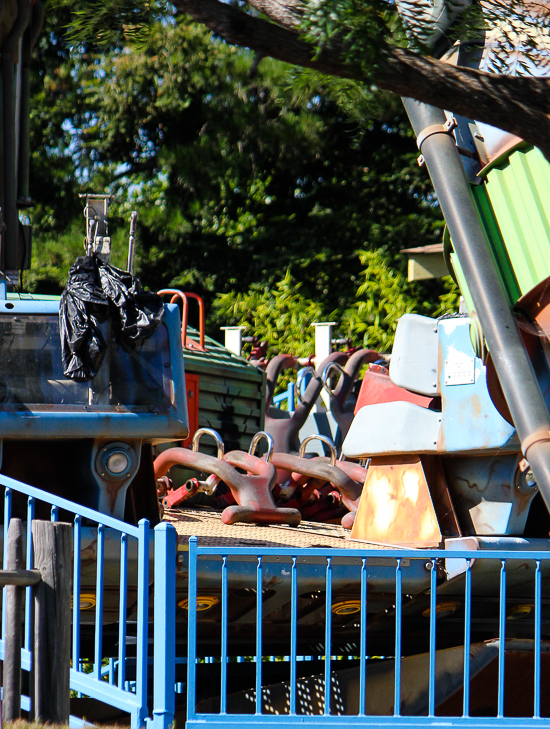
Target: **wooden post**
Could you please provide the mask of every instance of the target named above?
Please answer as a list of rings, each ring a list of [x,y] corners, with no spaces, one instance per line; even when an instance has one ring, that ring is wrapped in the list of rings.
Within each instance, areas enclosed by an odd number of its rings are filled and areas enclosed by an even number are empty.
[[[23,588],[10,585],[6,587],[6,629],[4,646],[2,715],[3,721],[11,722],[21,717],[20,703],[21,699],[21,656]],[[20,519],[12,518],[9,524],[7,546],[7,570],[19,570],[24,568],[23,545],[23,527]]]
[[[33,520],[32,527],[35,569],[40,570],[41,580],[35,591],[34,691],[35,721],[69,724],[69,687],[71,611],[70,607],[71,583],[72,527],[67,523]]]

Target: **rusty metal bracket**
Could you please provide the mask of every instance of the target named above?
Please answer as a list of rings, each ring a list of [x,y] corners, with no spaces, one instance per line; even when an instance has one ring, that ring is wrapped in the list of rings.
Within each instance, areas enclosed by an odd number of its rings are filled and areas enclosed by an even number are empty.
[[[351,510],[355,511],[363,488],[363,483],[359,483],[350,477],[341,469],[335,465],[330,465],[318,458],[308,459],[285,453],[275,453],[271,461],[276,468],[292,472],[292,477],[298,476],[295,480],[299,479],[299,475],[322,479],[331,483],[342,495],[342,500],[346,507]]]
[[[232,451],[224,456],[224,460],[231,465],[248,471],[246,476],[235,471],[236,478],[225,480],[238,504],[229,506],[222,512],[222,521],[227,524],[231,524],[239,522],[262,524],[287,524],[291,526],[297,526],[301,520],[301,515],[298,509],[278,508],[275,503],[271,492],[276,480],[276,471],[273,464],[249,454],[239,451]]]
[[[417,136],[416,140],[418,149],[421,153],[423,143],[431,136],[435,134],[451,134],[458,125],[456,119],[453,117],[449,119],[442,125],[438,124],[430,125],[423,129]]]

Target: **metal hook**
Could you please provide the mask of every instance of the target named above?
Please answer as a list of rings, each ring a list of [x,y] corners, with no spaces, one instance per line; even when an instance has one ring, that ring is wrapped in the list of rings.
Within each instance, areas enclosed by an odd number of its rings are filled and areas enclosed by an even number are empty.
[[[254,436],[252,440],[248,451],[249,455],[254,455],[258,444],[262,438],[266,440],[268,447],[267,453],[265,455],[265,461],[270,462],[272,458],[274,449],[274,441],[271,435],[264,431],[258,431]]]
[[[334,443],[331,439],[326,436],[318,434],[314,434],[307,437],[301,442],[299,450],[299,457],[303,459],[305,452],[305,448],[308,443],[313,440],[318,440],[320,441],[329,447],[331,454],[331,458],[330,465],[335,467],[337,459],[337,452],[336,447]]]
[[[346,374],[342,366],[335,362],[330,362],[325,368],[321,376],[323,386],[330,395],[334,397],[335,393],[330,387],[327,383],[328,376],[331,369],[337,369],[342,376]]]
[[[215,441],[217,445],[217,458],[222,461],[224,454],[224,444],[222,439],[218,432],[212,429],[208,428],[201,428],[195,432],[192,442],[192,451],[197,452],[198,450],[200,438],[204,435],[210,435]]]

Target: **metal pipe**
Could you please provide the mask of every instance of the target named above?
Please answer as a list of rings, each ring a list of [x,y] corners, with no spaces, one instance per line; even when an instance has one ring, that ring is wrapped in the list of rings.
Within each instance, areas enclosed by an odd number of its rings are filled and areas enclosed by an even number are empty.
[[[137,211],[133,211],[131,214],[130,226],[129,241],[128,256],[127,269],[132,275],[134,271],[135,246],[136,224],[138,215]]]
[[[15,271],[21,268],[23,255],[20,250],[17,202],[16,129],[15,69],[18,44],[30,20],[31,6],[30,0],[19,0],[17,18],[6,39],[2,48],[3,113],[4,137],[4,219],[6,226],[4,242],[4,271]]]
[[[404,104],[417,138],[431,178],[461,266],[508,405],[521,443],[522,450],[530,465],[548,510],[550,511],[550,416],[531,362],[525,347],[515,318],[511,309],[469,186],[453,136],[444,127],[447,120],[442,110],[404,98]]]

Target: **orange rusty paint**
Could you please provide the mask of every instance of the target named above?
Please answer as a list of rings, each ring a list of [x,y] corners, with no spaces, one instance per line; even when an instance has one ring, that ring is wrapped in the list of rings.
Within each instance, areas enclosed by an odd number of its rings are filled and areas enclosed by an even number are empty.
[[[416,456],[401,456],[397,457],[371,458],[368,472],[351,535],[352,539],[388,544],[414,547],[439,545],[442,537],[427,481],[420,458]]]

